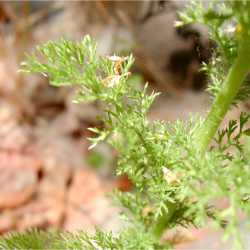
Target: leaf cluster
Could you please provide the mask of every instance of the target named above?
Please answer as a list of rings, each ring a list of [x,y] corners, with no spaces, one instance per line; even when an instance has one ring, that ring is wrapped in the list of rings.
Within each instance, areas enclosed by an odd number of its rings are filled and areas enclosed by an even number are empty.
[[[215,1],[205,2],[194,0],[188,7],[186,11],[179,13],[179,16],[182,21],[179,24],[185,25],[198,22],[209,28],[211,40],[216,42],[216,47],[214,50],[214,55],[208,64],[203,63],[202,71],[206,72],[210,83],[207,90],[215,97],[221,89],[226,73],[234,62],[237,56],[239,48],[239,41],[242,36],[249,36],[250,14],[250,2],[245,0],[241,1]],[[250,88],[249,79],[246,80],[231,105],[235,105],[248,99],[250,95]]]
[[[122,234],[115,236],[112,233],[104,232],[97,230],[95,234],[91,235],[84,232],[71,233],[67,232],[61,232],[51,231],[47,232],[35,230],[30,230],[24,233],[13,233],[11,236],[1,239],[0,244],[0,250],[7,250],[40,249],[48,250],[52,249],[59,250],[63,249],[92,250],[102,249],[109,250],[131,250],[135,249],[142,250],[146,249],[153,250],[155,249],[160,250],[166,250],[170,248],[166,247],[163,247],[154,243],[150,235],[141,231],[137,232],[132,228],[125,230]]]
[[[171,247],[169,242],[161,242],[160,239],[163,232],[179,225],[186,227],[193,226],[203,226],[209,218],[218,226],[224,228],[227,234],[235,235],[237,248],[240,244],[238,228],[240,211],[250,218],[250,203],[249,199],[250,181],[250,164],[248,138],[249,130],[246,126],[250,116],[242,113],[238,121],[230,121],[227,128],[218,131],[214,139],[214,144],[202,157],[195,143],[195,133],[203,125],[203,119],[197,118],[190,118],[188,122],[179,121],[168,123],[160,121],[148,122],[147,113],[158,93],[149,93],[147,85],[143,88],[137,87],[131,79],[130,69],[134,60],[132,55],[126,57],[112,56],[102,56],[97,54],[97,46],[87,35],[81,42],[72,42],[63,39],[57,42],[49,42],[39,47],[36,52],[27,57],[27,61],[22,65],[22,70],[29,73],[41,73],[49,78],[50,82],[55,86],[74,86],[76,90],[75,102],[96,101],[101,102],[103,110],[103,115],[101,119],[104,124],[103,128],[90,128],[94,136],[90,138],[91,144],[90,149],[100,142],[105,141],[111,145],[118,154],[116,175],[127,175],[134,185],[134,190],[130,193],[113,192],[115,201],[122,205],[129,225],[117,235],[96,230],[96,234],[77,233],[47,234],[35,231],[24,234],[18,234],[0,240],[1,249],[40,247],[42,243],[44,249],[49,247],[65,249],[167,249]],[[238,42],[241,36],[250,36],[250,6],[248,1],[236,2],[212,2],[206,7],[201,3],[193,2],[193,6],[180,16],[185,23],[198,22],[208,25],[212,38],[217,42],[217,47],[214,53],[214,59],[204,67],[213,84],[210,90],[216,95],[220,92],[222,83],[229,68],[235,61],[238,51]],[[249,97],[250,89],[247,80],[239,92],[233,104]],[[227,206],[221,207],[217,201],[227,199]],[[234,32],[228,33],[227,28],[233,26]]]

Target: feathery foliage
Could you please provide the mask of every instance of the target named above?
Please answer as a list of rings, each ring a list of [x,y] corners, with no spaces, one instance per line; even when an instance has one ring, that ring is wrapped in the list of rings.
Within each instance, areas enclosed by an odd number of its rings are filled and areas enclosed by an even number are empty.
[[[127,57],[111,56],[101,56],[96,53],[96,45],[88,35],[81,42],[72,42],[63,39],[57,42],[49,42],[39,47],[37,52],[27,57],[27,61],[22,66],[22,71],[30,73],[41,73],[49,78],[53,86],[74,86],[76,90],[75,102],[90,101],[102,101],[104,129],[89,128],[96,136],[90,139],[92,143],[91,148],[101,141],[105,141],[114,147],[119,155],[117,170],[117,175],[127,175],[136,188],[130,193],[114,192],[114,199],[124,207],[128,226],[117,235],[97,231],[94,236],[81,232],[73,234],[59,233],[29,232],[25,234],[15,234],[0,240],[0,249],[20,249],[25,248],[62,249],[168,249],[172,247],[170,242],[161,240],[163,233],[179,225],[186,227],[195,226],[204,226],[208,219],[225,230],[225,235],[234,235],[236,247],[242,247],[238,226],[240,212],[250,219],[250,163],[248,137],[250,133],[246,125],[250,115],[242,113],[238,121],[230,121],[227,128],[218,129],[223,118],[232,105],[249,98],[250,88],[246,77],[250,69],[250,12],[250,1],[213,1],[204,7],[202,3],[193,2],[191,7],[179,14],[185,24],[197,21],[208,26],[213,40],[217,43],[213,58],[209,65],[204,65],[211,82],[210,89],[216,98],[206,119],[192,118],[188,122],[177,121],[173,123],[166,123],[161,121],[149,122],[146,114],[158,93],[148,93],[147,84],[142,91],[130,80],[130,69],[134,60],[132,55]],[[229,204],[225,207],[219,206],[218,201],[226,198]],[[228,33],[229,26],[233,31]],[[209,146],[213,139],[213,145]]]

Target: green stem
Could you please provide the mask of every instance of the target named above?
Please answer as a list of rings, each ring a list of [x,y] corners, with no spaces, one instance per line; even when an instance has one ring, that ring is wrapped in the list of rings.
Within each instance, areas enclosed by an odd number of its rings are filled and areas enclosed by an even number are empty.
[[[218,94],[212,106],[210,111],[207,116],[205,122],[197,132],[196,135],[196,141],[201,153],[205,152],[207,148],[215,134],[219,126],[225,115],[230,108],[230,106],[235,97],[238,92],[241,85],[250,69],[250,62],[249,58],[250,52],[250,41],[246,38],[241,41],[239,49],[238,55],[234,63],[231,67],[227,76],[222,86],[221,90]]]
[[[207,116],[205,121],[201,128],[197,131],[196,136],[196,141],[199,149],[202,154],[205,152],[208,146],[215,134],[219,126],[225,115],[230,108],[230,106],[235,97],[238,92],[241,85],[250,69],[250,62],[249,58],[250,54],[250,40],[247,36],[247,38],[241,40],[238,55],[234,63],[231,67],[227,76],[222,86],[221,90],[218,94],[212,106],[210,111]],[[168,212],[163,215],[156,223],[153,228],[153,233],[157,239],[161,238],[162,234],[167,227],[170,220],[175,211],[175,204],[169,203],[168,206]]]
[[[174,213],[176,209],[175,208],[176,204],[174,203],[170,203],[170,201],[167,205],[168,209],[168,211],[163,214],[158,220],[155,224],[153,228],[152,227],[152,232],[156,239],[160,239],[163,233],[166,229],[168,225],[170,220]]]

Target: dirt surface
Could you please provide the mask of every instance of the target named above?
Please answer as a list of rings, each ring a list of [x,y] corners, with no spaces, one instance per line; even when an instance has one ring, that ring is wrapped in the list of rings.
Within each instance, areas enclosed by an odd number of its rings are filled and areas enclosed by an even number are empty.
[[[0,131],[1,142],[0,157],[0,169],[1,173],[0,178],[0,233],[4,233],[12,230],[22,230],[33,227],[40,228],[55,227],[70,230],[80,229],[93,230],[94,226],[107,227],[106,220],[110,225],[110,215],[117,214],[118,211],[112,207],[110,200],[106,197],[106,193],[111,189],[112,184],[100,179],[100,177],[92,170],[86,167],[83,159],[86,151],[86,143],[81,142],[65,141],[45,131],[51,140],[58,141],[54,144],[50,141],[45,141],[44,135],[41,142],[34,128],[26,125],[17,124],[14,113],[13,115],[7,105],[2,105],[1,114],[1,124],[5,124]],[[80,159],[76,163],[76,157]],[[62,148],[58,147],[61,142]]]

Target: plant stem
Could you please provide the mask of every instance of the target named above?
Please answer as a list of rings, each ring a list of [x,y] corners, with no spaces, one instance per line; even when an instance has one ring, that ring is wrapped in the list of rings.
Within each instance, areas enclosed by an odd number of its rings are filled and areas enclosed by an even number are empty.
[[[208,114],[204,123],[196,133],[196,139],[197,145],[202,155],[206,150],[208,146],[215,134],[219,126],[225,115],[230,108],[230,106],[235,97],[238,92],[241,85],[250,69],[250,62],[249,58],[250,52],[250,42],[248,37],[240,41],[238,55],[234,63],[231,67],[227,76],[222,86],[221,91],[217,95],[215,100]]]
[[[231,67],[227,76],[222,86],[221,90],[218,94],[208,114],[204,123],[196,133],[195,138],[196,138],[196,142],[201,153],[204,154],[207,148],[218,128],[225,115],[230,108],[230,106],[236,95],[241,85],[250,69],[250,61],[249,57],[250,53],[250,40],[247,36],[245,39],[242,39],[239,45],[239,50],[238,55],[234,63]],[[153,233],[157,239],[160,239],[168,224],[171,218],[175,211],[175,204],[169,202],[168,207],[168,211],[163,215],[159,219],[153,228]]]
[[[166,229],[170,220],[174,213],[176,209],[175,206],[177,205],[174,203],[170,203],[170,201],[167,205],[168,209],[168,211],[163,213],[163,215],[159,218],[157,222],[154,226],[152,230],[152,232],[156,239],[160,239],[163,233]]]

